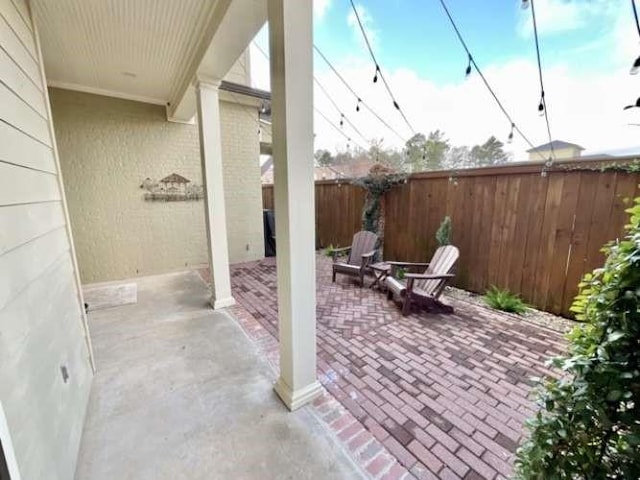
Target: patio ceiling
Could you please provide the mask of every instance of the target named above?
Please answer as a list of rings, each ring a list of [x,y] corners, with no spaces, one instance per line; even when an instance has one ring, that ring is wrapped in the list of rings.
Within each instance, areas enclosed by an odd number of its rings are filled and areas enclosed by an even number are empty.
[[[266,0],[135,0],[32,0],[32,8],[40,34],[48,85],[165,105],[169,104],[168,115],[173,118],[179,108],[180,120],[188,120],[194,116],[195,110],[192,82],[197,76],[221,80],[266,20]]]

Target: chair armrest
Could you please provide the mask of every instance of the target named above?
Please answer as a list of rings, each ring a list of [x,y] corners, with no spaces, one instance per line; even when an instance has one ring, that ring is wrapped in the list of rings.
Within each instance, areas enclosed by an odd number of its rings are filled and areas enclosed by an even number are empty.
[[[427,263],[404,262],[392,261],[385,262],[393,266],[400,267],[422,267],[426,268],[431,264]]]
[[[435,279],[448,279],[456,276],[453,274],[418,274],[406,273],[405,276],[406,279],[422,280]]]
[[[361,262],[361,270],[367,268],[371,262],[371,261],[376,253],[376,249],[366,253],[361,256],[362,261]]]
[[[334,264],[337,260],[338,256],[347,252],[351,249],[351,245],[347,247],[333,248],[331,251],[332,257]]]

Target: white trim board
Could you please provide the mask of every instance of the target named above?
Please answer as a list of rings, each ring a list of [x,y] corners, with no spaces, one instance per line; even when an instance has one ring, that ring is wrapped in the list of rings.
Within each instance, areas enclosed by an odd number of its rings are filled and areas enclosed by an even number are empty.
[[[9,430],[1,401],[0,404],[0,440],[9,472],[10,478],[12,480],[21,480],[21,476],[18,467],[9,432]]]
[[[134,101],[151,104],[166,106],[167,102],[162,99],[131,94],[93,87],[53,80],[47,80],[47,85],[50,87],[63,89],[104,96]]]

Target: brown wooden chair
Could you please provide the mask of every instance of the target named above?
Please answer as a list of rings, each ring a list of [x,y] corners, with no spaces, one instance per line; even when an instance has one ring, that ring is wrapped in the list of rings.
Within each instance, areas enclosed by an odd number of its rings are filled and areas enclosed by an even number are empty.
[[[387,262],[392,265],[392,275],[384,279],[387,290],[388,299],[395,297],[400,299],[402,303],[402,314],[406,316],[411,310],[412,304],[425,307],[429,310],[444,313],[453,313],[453,308],[440,302],[439,297],[450,279],[454,277],[453,273],[459,254],[458,247],[449,245],[438,247],[430,263]],[[426,268],[423,273],[404,273],[404,279],[397,279],[397,272],[400,268],[408,270],[419,268]]]
[[[350,247],[338,248],[332,250],[333,262],[333,270],[332,281],[335,282],[337,273],[345,274],[359,277],[361,288],[364,284],[364,276],[375,255],[378,240],[378,236],[374,233],[366,231],[360,231],[355,234],[353,238],[353,242]],[[339,255],[348,252],[348,256],[345,262],[339,262]]]

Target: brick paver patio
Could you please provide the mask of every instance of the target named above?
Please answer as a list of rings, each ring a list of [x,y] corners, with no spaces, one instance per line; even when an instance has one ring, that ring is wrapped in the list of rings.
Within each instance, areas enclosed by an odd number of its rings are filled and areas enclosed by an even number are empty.
[[[531,377],[553,373],[544,366],[548,358],[561,352],[564,344],[561,335],[550,330],[463,302],[445,299],[455,307],[454,315],[436,315],[425,312],[402,317],[398,308],[382,294],[367,288],[360,288],[345,276],[339,276],[335,285],[331,281],[331,262],[327,257],[317,256],[318,365],[320,380],[339,402],[408,470],[417,478],[438,478],[491,479],[508,477],[512,471],[513,454],[522,438],[524,420],[535,412],[530,397]],[[275,258],[232,266],[231,272],[234,297],[273,337],[277,338],[277,303]],[[354,437],[349,442],[357,441],[357,428],[350,426]],[[345,439],[350,439],[346,427]]]

